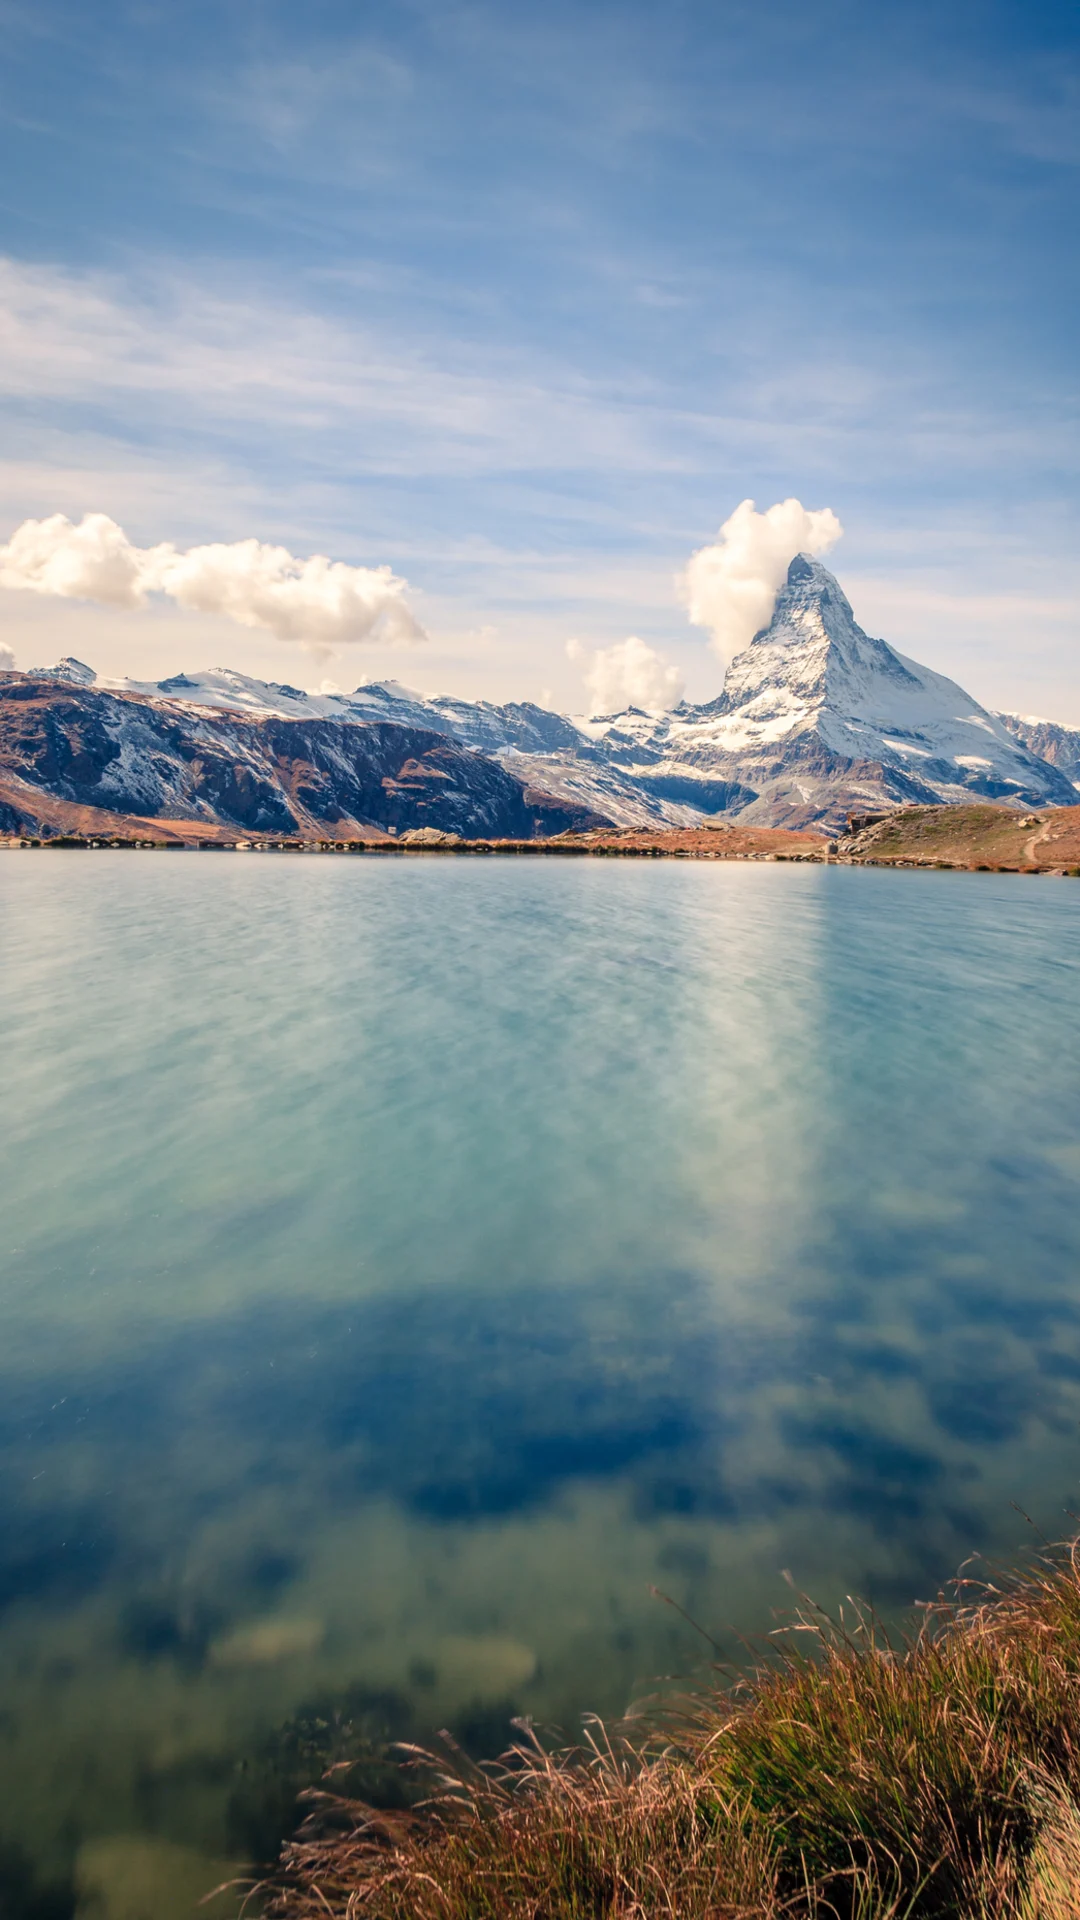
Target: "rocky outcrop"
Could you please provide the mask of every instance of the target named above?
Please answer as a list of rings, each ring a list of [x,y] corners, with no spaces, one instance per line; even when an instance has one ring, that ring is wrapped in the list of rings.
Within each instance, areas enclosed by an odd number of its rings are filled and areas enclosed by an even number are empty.
[[[991,804],[962,804],[949,806],[905,808],[886,813],[855,814],[848,820],[847,829],[834,843],[841,858],[884,865],[961,867],[979,870],[1074,875],[1080,873],[1080,806],[1043,808],[1032,814]]]

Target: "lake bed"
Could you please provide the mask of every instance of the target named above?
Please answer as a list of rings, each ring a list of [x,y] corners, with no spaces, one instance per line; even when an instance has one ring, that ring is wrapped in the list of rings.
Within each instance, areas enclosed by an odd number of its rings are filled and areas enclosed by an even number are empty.
[[[1067,1531],[1080,1461],[1080,901],[1072,887],[1031,889],[1005,876],[697,863],[442,861],[138,861],[57,851],[0,868],[0,964],[5,1062],[0,1253],[0,1481],[6,1510],[0,1555],[0,1839],[39,1883],[69,1887],[108,1846],[179,1848],[214,1863],[264,1857],[289,1822],[295,1785],[342,1749],[449,1725],[476,1753],[499,1750],[517,1713],[575,1732],[584,1708],[615,1714],[671,1676],[699,1676],[703,1647],[658,1587],[732,1651],[791,1601],[781,1570],[827,1604],[858,1591],[891,1613],[932,1594],[970,1553],[1011,1554],[1028,1532],[1013,1502],[1051,1535]]]

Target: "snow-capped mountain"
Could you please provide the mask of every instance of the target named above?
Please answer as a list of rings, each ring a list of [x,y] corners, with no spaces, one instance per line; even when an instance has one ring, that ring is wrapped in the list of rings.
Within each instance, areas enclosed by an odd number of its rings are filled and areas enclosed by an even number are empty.
[[[735,812],[747,823],[778,825],[840,824],[846,807],[961,801],[976,795],[1028,805],[1071,802],[1075,795],[1067,777],[952,681],[915,662],[860,629],[839,583],[820,562],[798,555],[792,562],[769,624],[731,664],[722,696],[705,706],[682,705],[662,717],[631,712],[591,724],[589,736],[633,778],[668,796],[690,801],[697,782],[703,810]]]
[[[166,695],[98,686],[91,670],[69,660],[45,674],[0,672],[0,833],[123,832],[125,821],[142,833],[150,820],[301,838],[378,838],[427,829],[468,839],[537,839],[607,823],[595,810],[556,799],[508,771],[496,757],[467,748],[440,729],[337,716],[269,711],[210,702],[181,705]]]
[[[500,762],[513,777],[574,807],[594,810],[614,824],[639,827],[695,825],[701,816],[696,788],[692,805],[664,799],[621,770],[602,745],[594,747],[585,725],[530,703],[472,703],[446,695],[427,697],[392,680],[363,684],[350,693],[310,693],[283,683],[265,682],[227,668],[180,674],[156,682],[98,677],[92,668],[68,656],[54,667],[34,670],[34,677],[135,696],[191,715],[208,708],[261,720],[331,720],[368,725],[382,723],[434,732]]]
[[[722,695],[705,705],[682,703],[670,712],[628,711],[590,719],[561,716],[527,702],[505,705],[426,696],[390,681],[362,685],[349,694],[315,694],[225,670],[176,675],[160,682],[98,681],[92,670],[71,659],[45,671],[46,677],[135,697],[192,719],[207,707],[257,720],[318,721],[424,729],[495,761],[521,785],[629,827],[688,825],[717,814],[753,825],[839,827],[848,811],[985,797],[1024,806],[1073,803],[1080,776],[1080,731],[989,712],[956,684],[863,632],[833,574],[802,554],[793,560],[769,623],[731,664]]]

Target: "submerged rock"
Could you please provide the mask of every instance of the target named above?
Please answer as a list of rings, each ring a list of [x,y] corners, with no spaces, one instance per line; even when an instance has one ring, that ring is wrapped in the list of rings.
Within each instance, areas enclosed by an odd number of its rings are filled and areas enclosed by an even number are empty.
[[[215,1666],[249,1666],[268,1665],[315,1652],[322,1643],[326,1632],[323,1622],[314,1618],[273,1618],[254,1621],[240,1626],[211,1644],[208,1656]]]
[[[253,1876],[244,1864],[217,1859],[153,1835],[118,1835],[85,1842],[78,1852],[75,1871],[76,1920],[189,1920],[207,1895],[234,1879],[249,1884]],[[223,1892],[204,1908],[209,1920],[230,1920],[238,1913],[244,1891],[244,1884]]]
[[[500,1635],[452,1635],[440,1638],[431,1650],[439,1682],[448,1690],[480,1700],[498,1699],[535,1677],[538,1662],[535,1652],[521,1643]]]

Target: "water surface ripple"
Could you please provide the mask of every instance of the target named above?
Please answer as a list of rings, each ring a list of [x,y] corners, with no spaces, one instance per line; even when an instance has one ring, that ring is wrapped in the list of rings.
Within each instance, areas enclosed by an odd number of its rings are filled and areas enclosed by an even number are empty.
[[[664,1673],[692,1671],[700,1650],[655,1584],[716,1633],[766,1628],[786,1597],[781,1568],[826,1602],[856,1589],[890,1610],[932,1593],[969,1552],[1009,1552],[1026,1531],[1013,1502],[1055,1534],[1076,1502],[1080,1405],[1080,887],[1003,877],[680,863],[251,858],[49,851],[0,863],[0,976],[4,1043],[0,1255],[0,1906],[33,1915],[67,1911],[88,1870],[141,1845],[227,1862],[269,1851],[291,1819],[292,1794],[334,1746],[450,1724],[477,1752],[499,1747],[514,1712],[573,1728],[583,1707],[616,1713]]]

